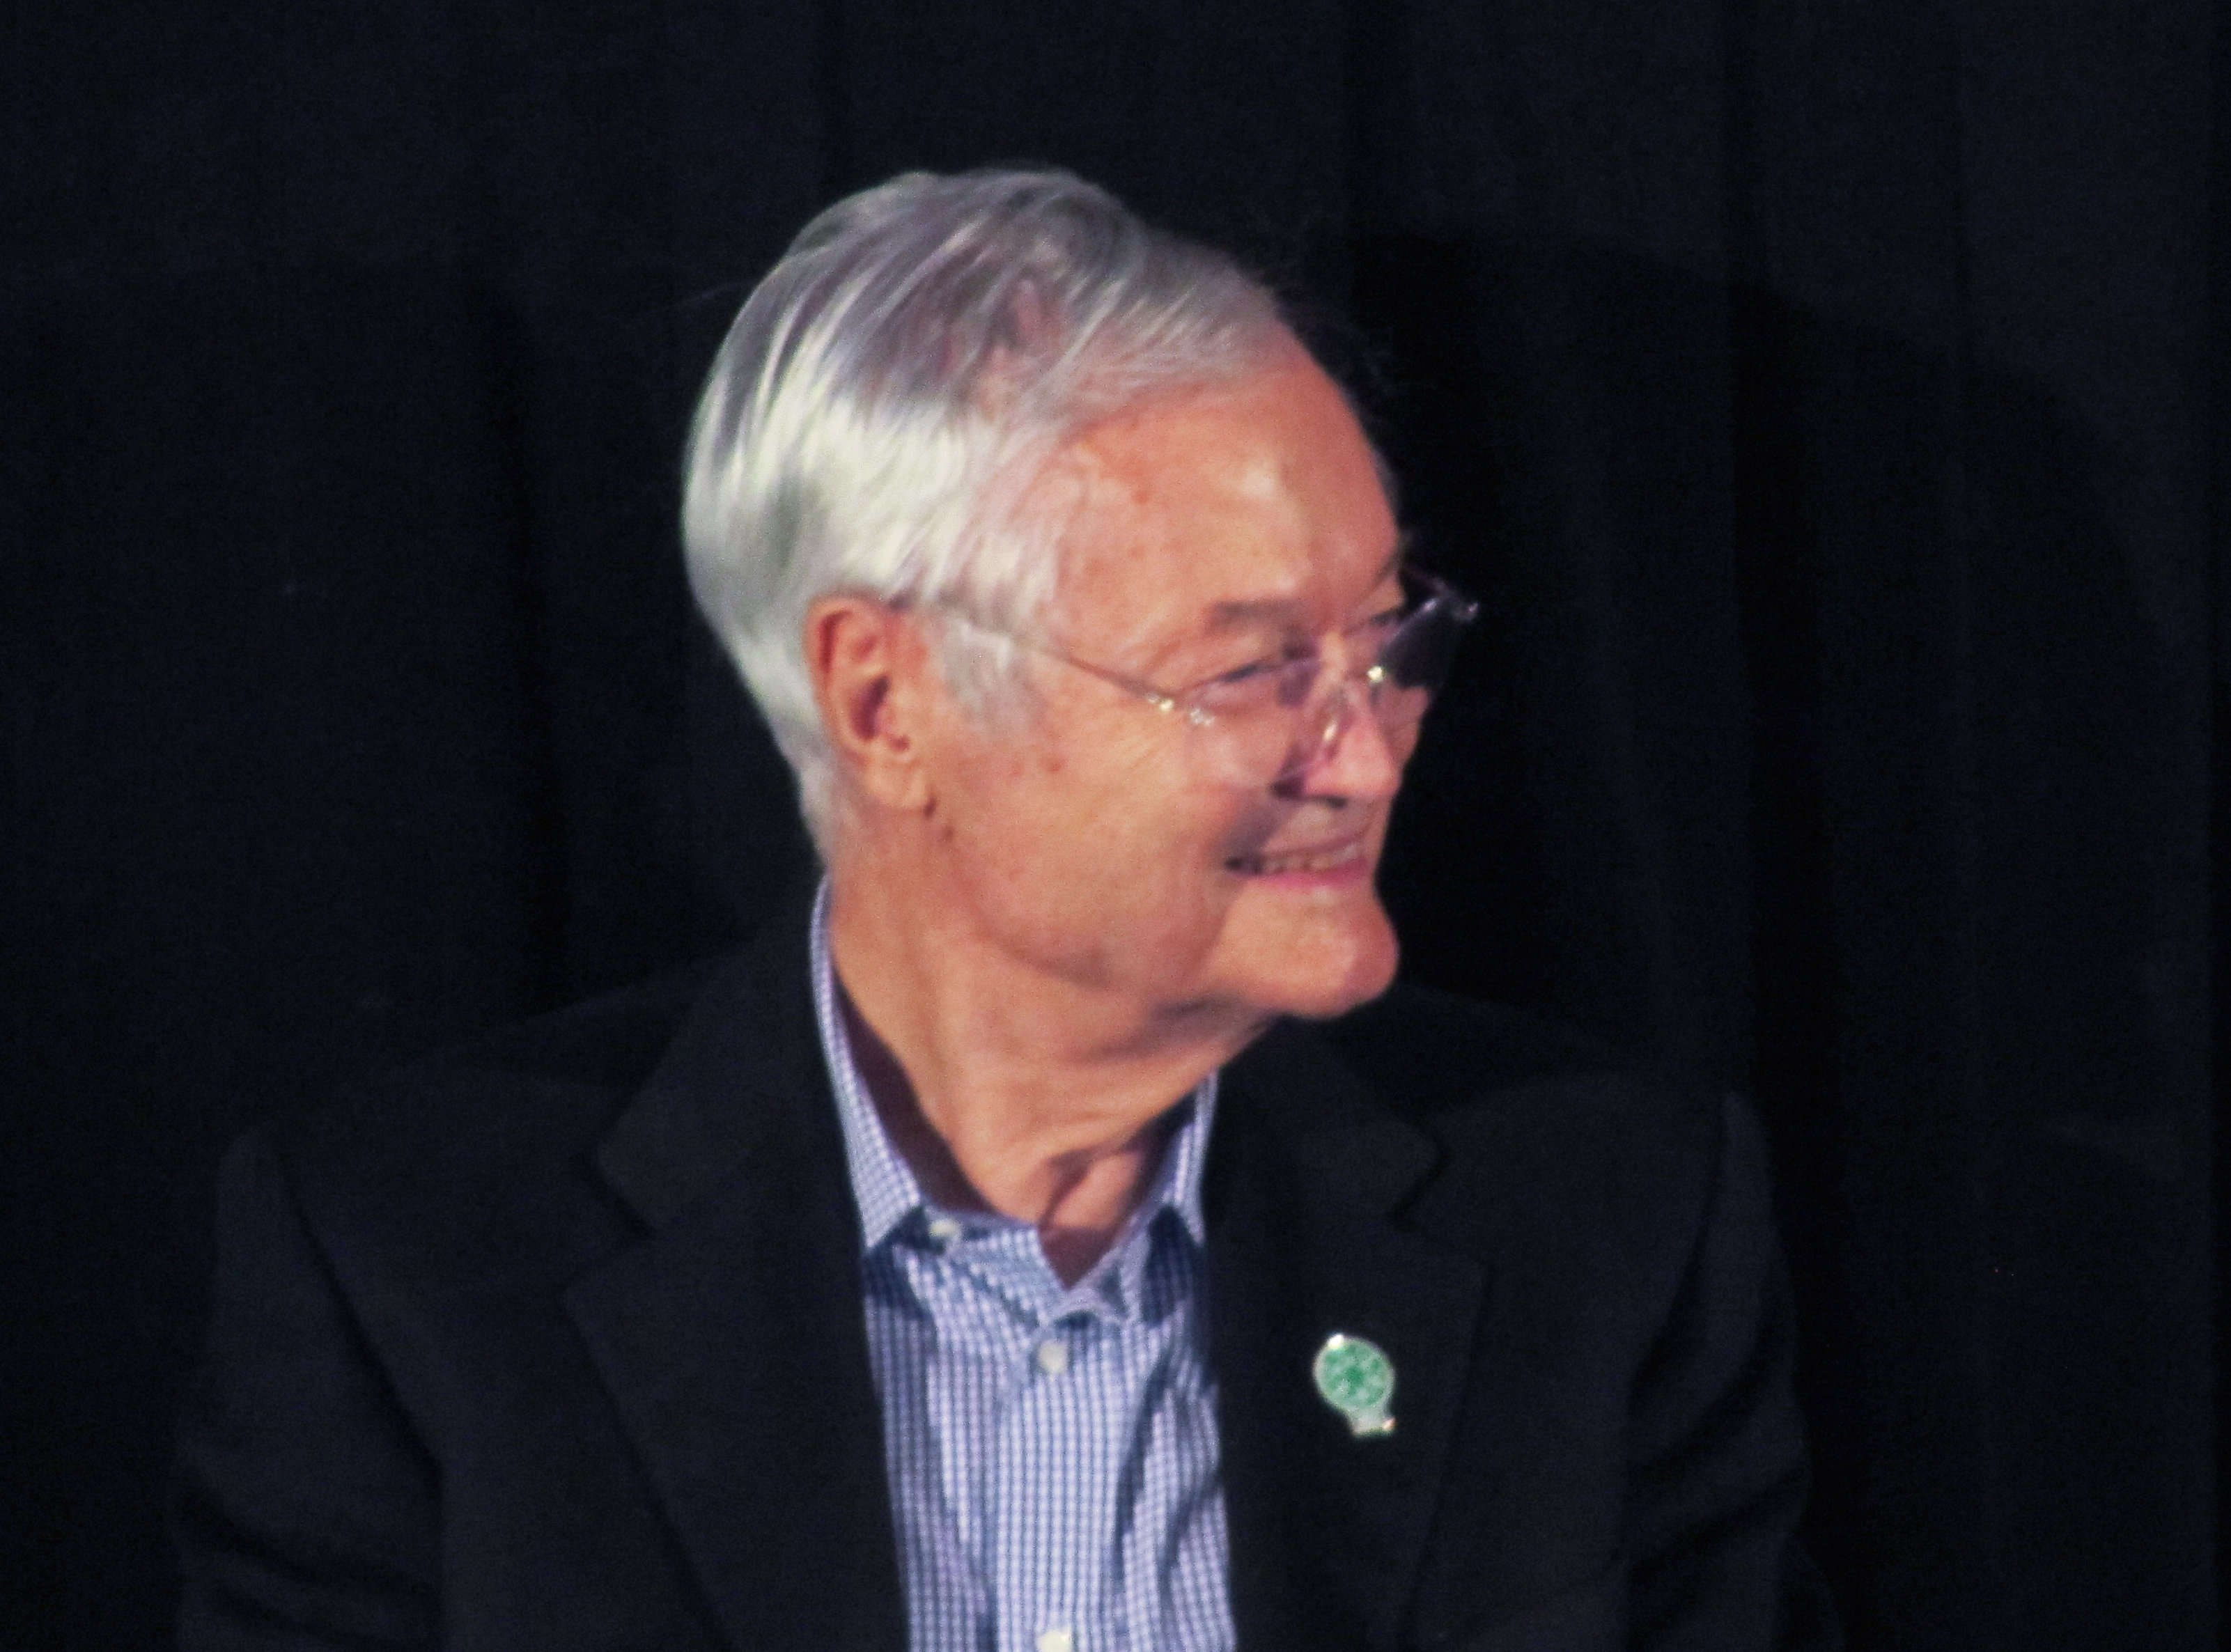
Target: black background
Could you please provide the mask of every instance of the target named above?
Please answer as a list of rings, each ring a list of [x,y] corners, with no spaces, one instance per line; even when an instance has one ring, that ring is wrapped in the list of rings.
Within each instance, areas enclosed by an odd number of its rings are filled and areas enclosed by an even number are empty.
[[[1372,410],[1427,562],[1489,596],[1491,618],[1415,765],[1384,879],[1419,978],[1536,1003],[1751,1089],[1781,1154],[1820,1474],[1815,1536],[1863,1649],[2182,1652],[2216,1644],[2214,959],[2224,919],[2215,715],[2224,701],[2223,45],[2204,1],[1193,0],[1067,6],[1031,0],[536,0],[25,8],[3,49],[6,232],[0,326],[0,740],[4,740],[0,1110],[2,1646],[143,1649],[164,1641],[171,1587],[158,1510],[171,1404],[197,1331],[214,1158],[250,1117],[311,1099],[337,1078],[689,957],[747,930],[804,855],[783,772],[689,615],[674,542],[677,450],[696,379],[742,293],[815,206],[902,167],[1050,159],[1105,182],[1151,216],[1239,248],[1289,293]]]

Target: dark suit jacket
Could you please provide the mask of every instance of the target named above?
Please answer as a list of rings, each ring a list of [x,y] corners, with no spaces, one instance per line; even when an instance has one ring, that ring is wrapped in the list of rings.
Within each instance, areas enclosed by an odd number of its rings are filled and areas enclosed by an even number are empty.
[[[222,1172],[220,1262],[209,1354],[184,1417],[174,1518],[184,1566],[186,1648],[904,1651],[905,1619],[858,1287],[858,1230],[810,1004],[801,906],[744,956],[687,987],[647,988],[541,1021],[238,1144]],[[1574,1041],[1514,1014],[1401,989],[1338,1023],[1278,1025],[1226,1071],[1207,1175],[1208,1277],[1236,1619],[1244,1648],[1566,1652],[1827,1645],[1817,1586],[1792,1537],[1805,1475],[1759,1145],[1741,1108],[1628,1076]],[[1312,1354],[1336,1330],[1371,1337],[1396,1363],[1395,1433],[1359,1442],[1312,1390]]]

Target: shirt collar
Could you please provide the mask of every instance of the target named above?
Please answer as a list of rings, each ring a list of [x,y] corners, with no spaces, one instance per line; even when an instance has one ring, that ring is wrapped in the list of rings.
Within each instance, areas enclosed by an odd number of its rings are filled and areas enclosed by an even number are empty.
[[[838,1110],[852,1190],[860,1215],[864,1251],[877,1249],[913,1213],[928,1206],[918,1180],[887,1136],[855,1061],[841,1007],[827,932],[831,885],[824,876],[816,897],[810,930],[812,983],[818,1028]],[[1197,1246],[1206,1242],[1200,1188],[1219,1083],[1213,1070],[1199,1083],[1183,1107],[1182,1121],[1167,1143],[1152,1185],[1133,1227],[1141,1229],[1164,1208],[1175,1213]]]

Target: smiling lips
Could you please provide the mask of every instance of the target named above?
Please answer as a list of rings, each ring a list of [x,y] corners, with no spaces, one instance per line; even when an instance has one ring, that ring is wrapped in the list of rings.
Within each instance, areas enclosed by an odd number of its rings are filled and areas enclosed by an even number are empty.
[[[1227,863],[1231,869],[1250,876],[1271,876],[1335,874],[1361,868],[1366,856],[1363,839],[1354,838],[1337,844],[1277,853],[1264,853],[1238,856]]]

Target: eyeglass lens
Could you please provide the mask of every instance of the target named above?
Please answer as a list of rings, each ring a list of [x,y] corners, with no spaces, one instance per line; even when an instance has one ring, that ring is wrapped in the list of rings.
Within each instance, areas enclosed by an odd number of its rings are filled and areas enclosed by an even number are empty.
[[[1306,766],[1330,741],[1336,726],[1361,713],[1373,716],[1384,732],[1396,734],[1419,721],[1446,679],[1465,628],[1476,611],[1469,601],[1445,588],[1433,590],[1389,635],[1374,662],[1379,669],[1368,681],[1361,673],[1335,683],[1321,659],[1302,663],[1292,688],[1278,694],[1278,712],[1258,717],[1222,717],[1194,731],[1196,742],[1222,778],[1249,784],[1271,783]]]

